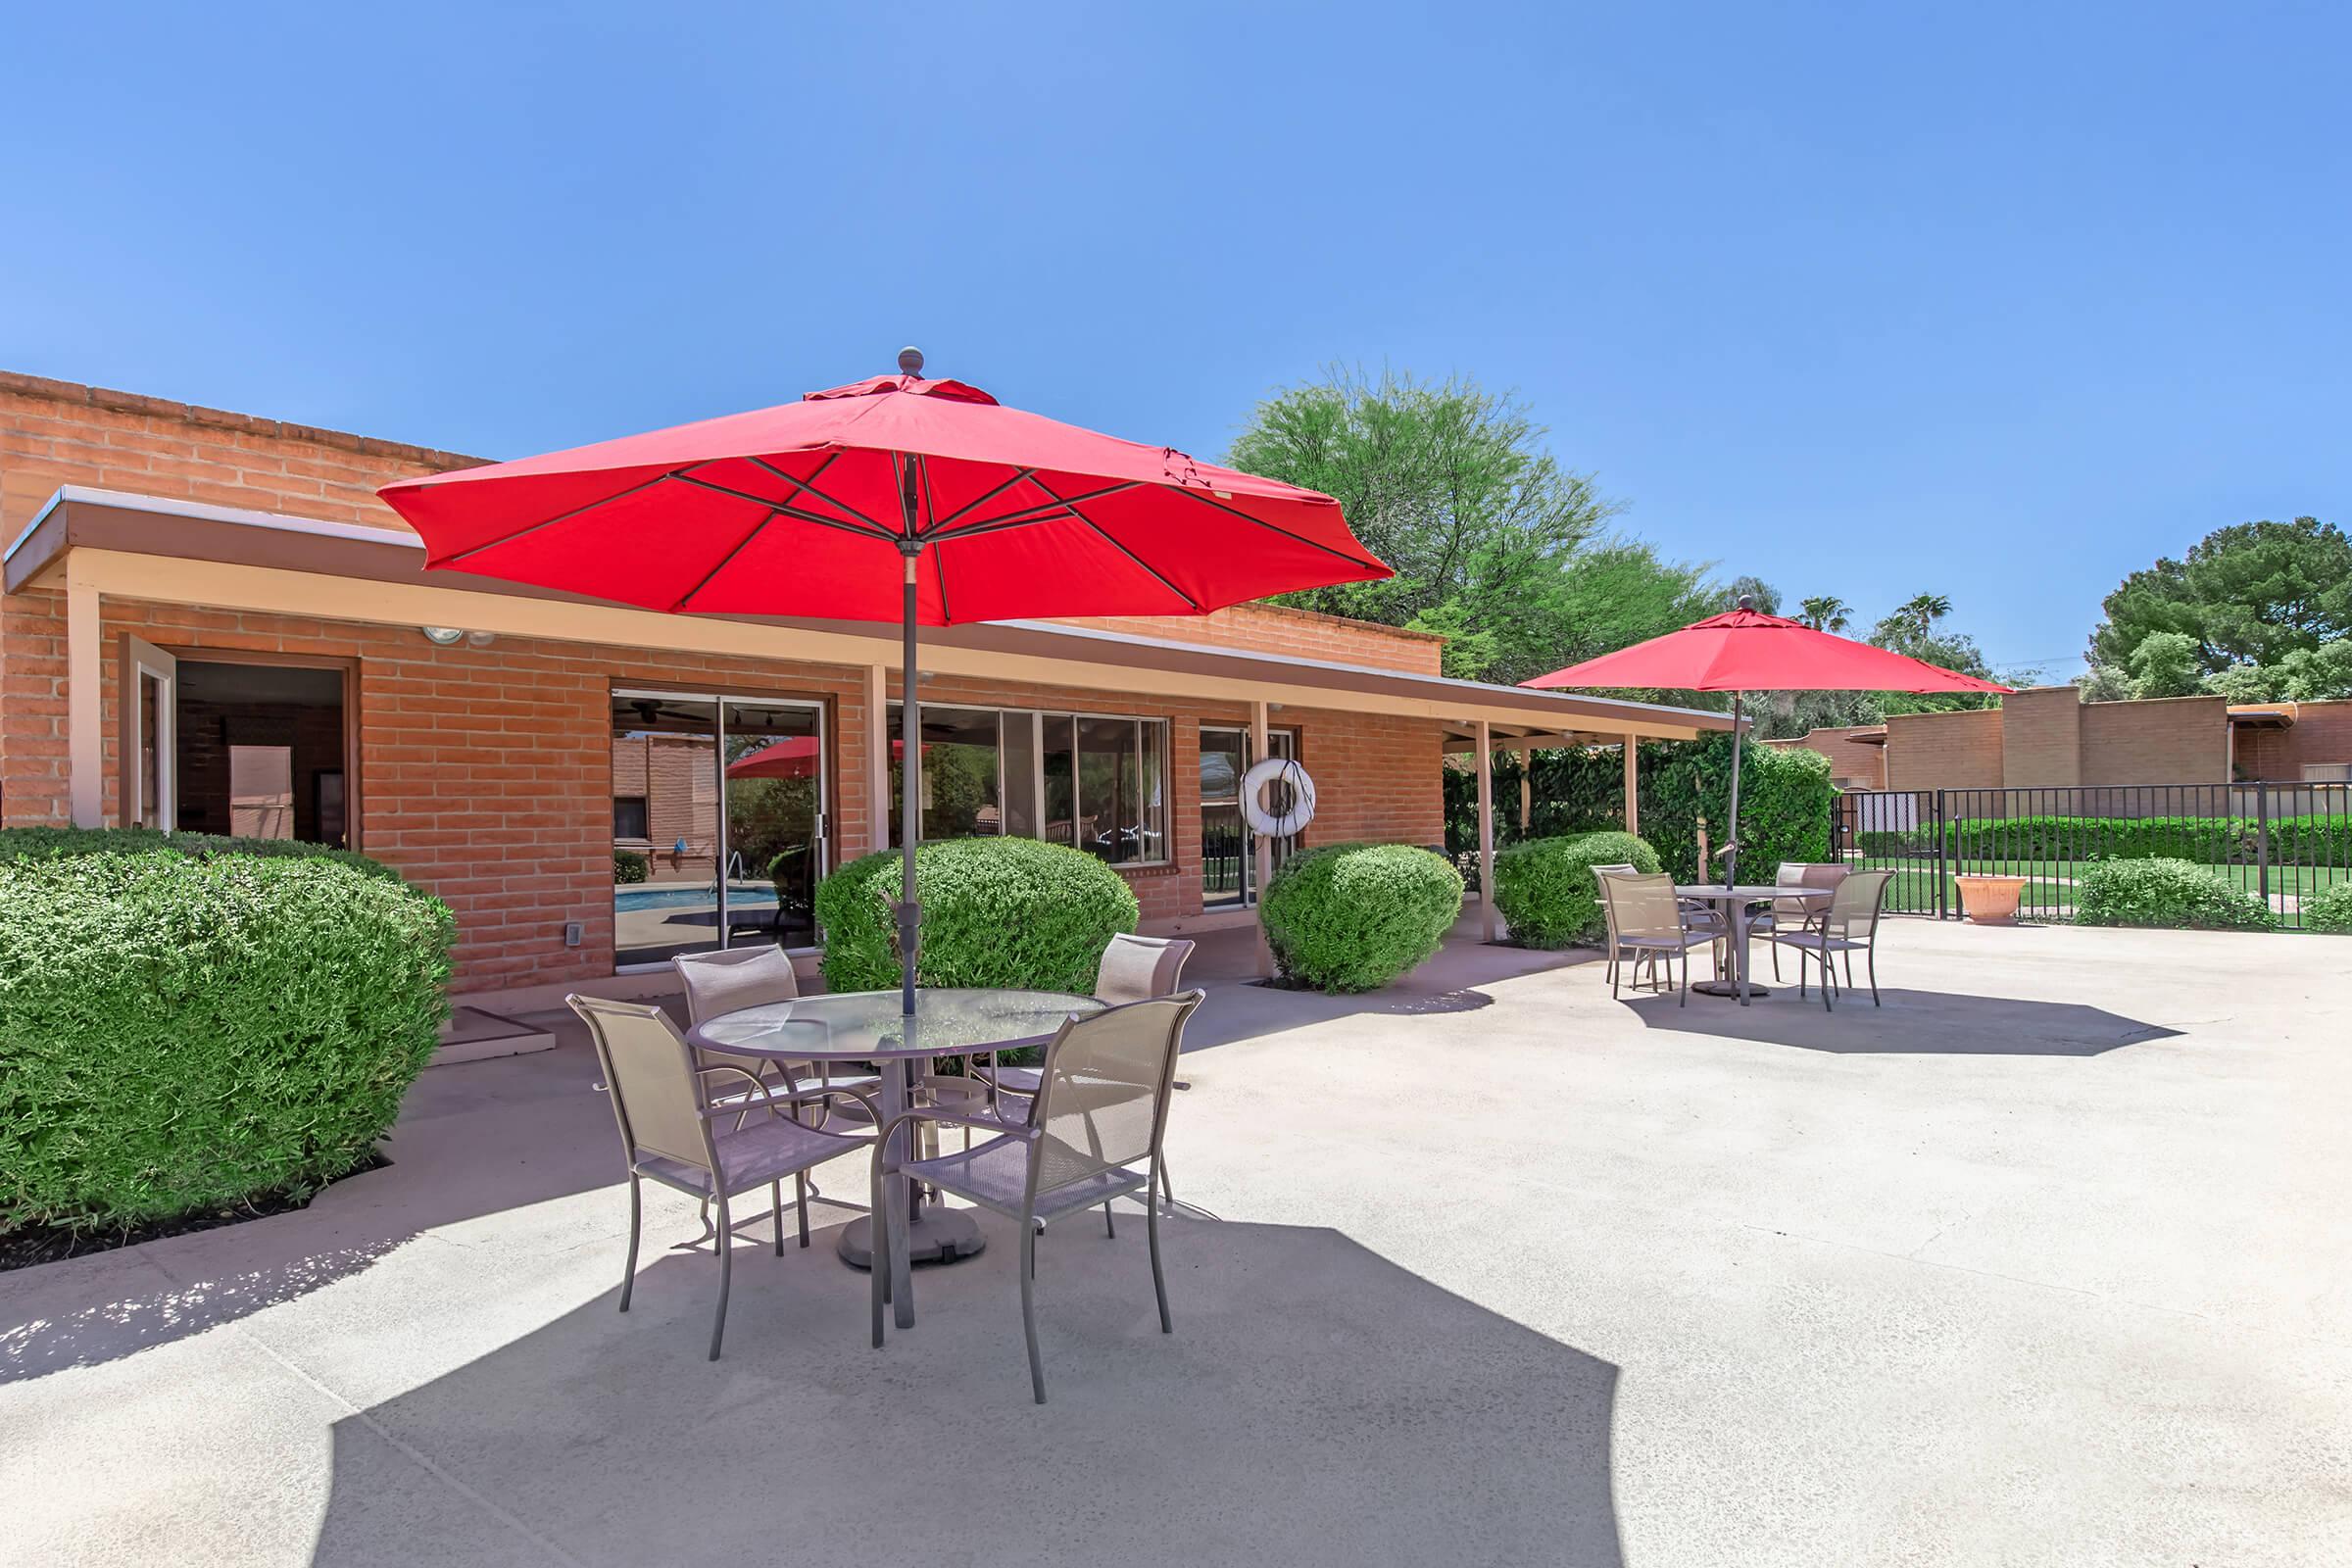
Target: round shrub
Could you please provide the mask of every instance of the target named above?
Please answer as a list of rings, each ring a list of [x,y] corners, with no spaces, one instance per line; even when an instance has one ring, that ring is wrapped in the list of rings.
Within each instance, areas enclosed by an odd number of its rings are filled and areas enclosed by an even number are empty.
[[[2345,934],[2352,934],[2352,882],[2340,882],[2302,900],[2300,906],[2303,923],[2310,931]]]
[[[1433,955],[1461,908],[1464,879],[1445,858],[1421,849],[1396,845],[1342,844],[1295,855],[1275,873],[1261,901],[1260,918],[1280,973],[1298,984],[1329,992],[1361,992],[1387,985]]]
[[[80,854],[59,839],[0,860],[0,1232],[26,1226],[123,1229],[279,1194],[299,1197],[368,1162],[436,1043],[455,926],[446,905],[355,857],[212,850],[143,833],[130,846],[94,832]]]
[[[1528,948],[1548,949],[1597,942],[1604,934],[1605,924],[1594,865],[1631,863],[1643,873],[1657,873],[1662,865],[1655,850],[1639,836],[1613,831],[1530,841],[1499,853],[1495,858],[1496,907],[1514,940]]]
[[[921,916],[917,980],[924,985],[1041,989],[1091,993],[1103,949],[1113,934],[1136,930],[1140,911],[1133,892],[1116,872],[1091,854],[1023,837],[953,839],[919,846],[916,855]],[[894,850],[861,857],[823,879],[815,894],[815,914],[824,934],[821,972],[829,989],[839,992],[886,989],[900,984],[895,904],[901,888],[901,856]]]
[[[616,850],[612,852],[613,880],[616,885],[632,885],[645,883],[649,879],[650,865],[648,857],[638,852]]]
[[[2210,870],[2191,861],[2173,858],[2146,858],[2099,862],[2082,869],[2076,878],[2076,923],[2080,925],[2133,926],[2212,929],[2272,929],[2276,924],[2273,913],[2258,895],[2235,886]]]

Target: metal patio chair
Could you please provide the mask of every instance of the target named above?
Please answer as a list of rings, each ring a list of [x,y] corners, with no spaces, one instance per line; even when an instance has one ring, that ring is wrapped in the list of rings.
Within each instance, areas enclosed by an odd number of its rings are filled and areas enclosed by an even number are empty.
[[[1774,946],[1787,945],[1798,951],[1800,997],[1805,993],[1807,955],[1819,962],[1823,970],[1822,999],[1826,1009],[1832,1008],[1832,993],[1838,988],[1833,960],[1842,954],[1846,987],[1852,987],[1851,954],[1863,950],[1874,1005],[1881,1005],[1875,975],[1875,943],[1892,871],[1858,871],[1838,881],[1827,908],[1812,912],[1801,931],[1775,931],[1770,939]]]
[[[1679,956],[1683,963],[1679,1005],[1687,1005],[1690,948],[1711,945],[1722,933],[1717,929],[1695,927],[1675,892],[1673,880],[1667,875],[1617,874],[1600,879],[1604,899],[1609,902],[1618,952],[1639,961],[1649,961],[1653,966],[1663,958],[1671,975],[1673,958]],[[1618,974],[1611,973],[1612,999],[1618,997]]]
[[[1796,899],[1775,899],[1768,909],[1749,918],[1750,935],[1768,937],[1774,930],[1801,930],[1807,920],[1827,906],[1820,902]],[[1783,862],[1775,879],[1778,886],[1834,889],[1851,874],[1852,867],[1842,862]],[[1778,948],[1768,942],[1775,980],[1779,982]]]
[[[628,1311],[642,1227],[641,1182],[649,1179],[688,1195],[716,1200],[715,1244],[721,1279],[708,1356],[719,1356],[731,1279],[732,1233],[729,1198],[764,1184],[772,1189],[775,1253],[784,1253],[782,1179],[868,1144],[871,1134],[844,1135],[809,1126],[782,1112],[822,1095],[859,1099],[874,1121],[881,1120],[872,1101],[846,1088],[737,1095],[714,1102],[708,1087],[712,1079],[750,1078],[740,1067],[696,1065],[692,1048],[660,1006],[573,995],[565,1001],[588,1026],[610,1093],[629,1173],[630,1236],[618,1307]],[[799,1246],[810,1245],[805,1188],[799,1210]],[[712,1124],[730,1117],[737,1125],[722,1132]]]
[[[1611,876],[1640,874],[1637,866],[1628,862],[1592,865],[1590,869],[1595,878],[1604,916],[1605,971],[1613,986],[1616,981],[1620,956],[1617,938],[1614,905],[1607,896],[1606,879]]]
[[[774,945],[675,956],[671,961],[683,987],[691,1025],[698,1025],[736,1010],[797,999],[801,994],[796,970],[788,954]],[[793,1093],[813,1088],[843,1087],[870,1096],[880,1085],[876,1074],[844,1074],[831,1063],[815,1061],[781,1061],[771,1057],[741,1055],[701,1048],[697,1053],[702,1066],[733,1066],[764,1082],[778,1078]],[[825,1125],[822,1108],[815,1125]]]
[[[884,1310],[892,1281],[886,1248],[897,1244],[899,1225],[884,1223],[892,1177],[907,1177],[1014,1220],[1020,1237],[1018,1267],[1024,1332],[1036,1403],[1046,1402],[1035,1312],[1036,1240],[1041,1224],[1102,1205],[1110,1235],[1110,1201],[1142,1191],[1161,1332],[1172,1333],[1159,1240],[1159,1204],[1152,1200],[1184,1025],[1205,994],[1198,991],[1131,1003],[1065,1021],[1050,1045],[1023,1121],[1017,1125],[936,1106],[917,1106],[891,1120],[881,1131],[872,1162],[873,1215],[883,1242],[870,1272],[872,1343],[879,1349],[885,1343]],[[897,1130],[926,1121],[997,1135],[967,1151],[921,1159],[894,1159],[889,1149]]]

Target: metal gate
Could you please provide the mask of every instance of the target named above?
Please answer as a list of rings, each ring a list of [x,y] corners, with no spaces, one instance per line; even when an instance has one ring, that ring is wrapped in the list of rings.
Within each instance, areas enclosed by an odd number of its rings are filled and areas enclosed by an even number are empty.
[[[2304,904],[2321,891],[2352,881],[2352,783],[2243,783],[1842,792],[1833,803],[1832,854],[1860,869],[1889,869],[1888,910],[1955,919],[1962,913],[1954,875],[1983,872],[2025,877],[2020,916],[2048,922],[2072,919],[2078,876],[2085,866],[2106,860],[2167,857],[2192,861],[2268,902],[2281,929],[2305,930]]]

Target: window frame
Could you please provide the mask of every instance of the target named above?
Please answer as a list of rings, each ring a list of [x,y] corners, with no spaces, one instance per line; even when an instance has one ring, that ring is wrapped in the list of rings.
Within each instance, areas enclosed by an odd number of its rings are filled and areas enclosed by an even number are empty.
[[[1113,871],[1168,868],[1178,864],[1174,854],[1175,822],[1173,743],[1174,723],[1166,717],[1124,712],[1050,708],[1025,708],[956,702],[921,705],[925,713],[935,709],[974,713],[993,712],[997,719],[997,800],[1001,824],[1008,812],[1005,785],[1005,726],[1017,717],[1029,720],[1031,739],[1031,814],[1035,831],[1021,836],[1000,831],[999,837],[1027,837],[1039,842],[1056,842],[1044,837],[1046,754],[1043,724],[1049,718],[1071,720],[1071,794],[1073,822],[1083,811],[1078,764],[1078,722],[1090,719],[1128,723],[1135,727],[1131,755],[1139,787],[1144,777],[1144,727],[1156,725],[1160,731],[1161,798],[1157,836],[1162,849],[1156,857],[1115,861],[1096,856]],[[903,699],[887,705],[889,738],[894,740],[901,732],[905,710]],[[903,813],[903,795],[891,801],[891,825],[894,836]],[[1090,855],[1094,852],[1074,843],[1068,846]]]
[[[365,777],[361,762],[363,720],[362,660],[355,656],[317,655],[188,645],[153,645],[155,651],[173,661],[172,699],[177,702],[179,663],[255,665],[269,667],[333,670],[341,676],[342,752],[346,836],[342,849],[365,855]],[[120,748],[117,760],[117,823],[127,827],[135,813],[135,760],[130,751],[135,735],[131,711],[136,703],[138,656],[132,645],[140,640],[125,632],[120,645],[117,686]],[[177,828],[177,759],[171,760],[173,826]],[[174,748],[179,738],[175,716],[171,727]]]

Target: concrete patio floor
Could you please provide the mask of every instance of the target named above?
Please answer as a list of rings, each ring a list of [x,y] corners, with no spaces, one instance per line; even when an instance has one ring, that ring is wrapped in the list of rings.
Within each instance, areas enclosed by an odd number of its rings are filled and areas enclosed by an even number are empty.
[[[1395,991],[1344,1000],[1220,982],[1199,1017],[1169,1144],[1184,1217],[1165,1225],[1176,1334],[1156,1333],[1140,1209],[1059,1225],[1041,1243],[1040,1306],[1052,1405],[1029,1404],[1007,1231],[980,1258],[916,1276],[917,1327],[867,1348],[864,1283],[818,1245],[776,1258],[747,1226],[723,1361],[702,1359],[715,1275],[685,1201],[655,1194],[633,1311],[612,1310],[626,1215],[610,1117],[575,1027],[556,1053],[432,1069],[413,1094],[383,1169],[336,1185],[307,1211],[0,1277],[0,1562],[33,1564],[2311,1564],[2352,1561],[2352,944],[2324,938],[1976,928],[1898,920],[1885,937],[1886,1005],[1610,999],[1599,965],[1458,942]],[[862,1181],[843,1164],[819,1179],[845,1198]]]

